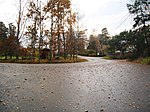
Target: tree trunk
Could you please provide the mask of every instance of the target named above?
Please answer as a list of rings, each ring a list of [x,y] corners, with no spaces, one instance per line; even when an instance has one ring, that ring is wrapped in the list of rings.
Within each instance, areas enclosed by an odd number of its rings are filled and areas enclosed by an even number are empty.
[[[66,61],[66,43],[65,34],[63,30],[63,34],[64,44],[64,58]]]
[[[21,15],[22,7],[21,0],[19,0],[19,14],[17,24],[17,36],[16,34],[17,44],[16,55],[16,59],[19,59],[19,53],[18,55],[19,52],[19,48],[18,50],[19,46],[19,43],[20,45],[19,40],[20,29],[21,19]]]
[[[60,59],[60,32],[58,30],[58,59]]]
[[[147,49],[147,56],[150,56],[150,47],[149,42],[147,37],[145,37]]]
[[[7,53],[5,53],[5,60],[7,60]]]

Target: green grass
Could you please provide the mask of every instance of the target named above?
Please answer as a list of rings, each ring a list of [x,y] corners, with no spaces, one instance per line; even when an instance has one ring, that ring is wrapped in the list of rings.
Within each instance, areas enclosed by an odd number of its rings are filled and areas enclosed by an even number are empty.
[[[112,59],[112,58],[108,56],[104,56],[103,59],[113,60]]]
[[[106,56],[104,57],[103,58],[103,59],[114,60],[119,60],[124,59],[126,58],[122,58],[117,56]]]
[[[54,61],[53,59],[51,63],[70,63],[83,62],[88,61],[86,59],[78,58],[76,59],[69,59],[63,60],[65,59],[57,60],[55,59]]]
[[[7,56],[7,60],[15,60],[17,58],[14,56],[12,56],[12,58],[9,56]],[[0,60],[5,60],[5,57],[4,56],[0,56]],[[21,57],[18,58],[21,59]]]
[[[145,64],[150,65],[150,57],[145,57],[147,58],[143,58],[138,61],[142,64]]]
[[[59,63],[71,63],[84,62],[88,60],[80,58],[74,59],[65,59],[67,60],[60,58],[62,59],[56,60],[58,59],[52,59],[51,61],[47,59],[42,59],[40,60],[40,64],[44,64]],[[3,60],[5,59],[0,59],[0,63],[14,63],[29,64],[38,64],[39,63],[38,59],[33,60],[35,61],[31,60],[24,60],[18,59],[20,60],[13,59]]]
[[[129,61],[142,64],[146,65],[150,65],[150,57],[143,58],[141,57],[142,58],[129,59],[127,60]]]

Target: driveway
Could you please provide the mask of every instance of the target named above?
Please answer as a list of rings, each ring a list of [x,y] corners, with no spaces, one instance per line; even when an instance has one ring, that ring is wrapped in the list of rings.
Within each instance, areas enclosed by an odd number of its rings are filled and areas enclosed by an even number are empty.
[[[143,65],[127,62],[125,60],[121,61],[117,60],[105,60],[101,58],[83,57],[89,60],[88,62],[69,64],[8,64],[0,64],[0,112],[150,112],[150,66]]]

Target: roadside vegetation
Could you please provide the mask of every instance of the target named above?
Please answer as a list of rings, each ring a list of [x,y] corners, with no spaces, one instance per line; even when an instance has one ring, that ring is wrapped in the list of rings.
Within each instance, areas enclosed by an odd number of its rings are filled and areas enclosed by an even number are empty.
[[[16,23],[10,23],[7,25],[1,21],[0,24],[0,62],[6,62],[29,63],[62,63],[86,61],[83,59],[79,59],[77,56],[80,51],[84,48],[84,43],[85,29],[81,28],[78,23],[80,19],[82,19],[79,14],[79,12],[73,12],[72,7],[71,1],[69,0],[49,0],[45,3],[42,2],[37,0],[33,1],[34,0],[18,0],[17,6],[18,12],[16,12],[17,17],[16,19]]]
[[[135,24],[134,24],[132,29],[128,31],[126,30],[121,32],[117,35],[114,36],[110,36],[107,30],[107,28],[103,28],[101,32],[101,34],[97,35],[92,34],[91,36],[90,34],[89,45],[87,48],[81,55],[92,56],[104,56],[104,59],[127,59],[131,61],[133,61],[144,64],[150,64],[150,59],[149,61],[150,53],[150,27],[149,23],[150,19],[150,15],[148,12],[150,11],[148,7],[149,7],[150,3],[148,1],[142,0],[135,0],[133,4],[127,4],[127,8],[128,8],[130,14],[133,15]]]
[[[64,63],[73,63],[84,62],[88,60],[80,58],[72,59],[66,59],[62,58],[60,59],[54,59],[50,60],[46,59],[42,59],[40,60],[40,64],[52,64],[57,63],[55,64],[59,63],[57,64]],[[10,59],[4,60],[6,59],[0,59],[0,63],[13,63],[28,64],[39,64],[39,61],[37,57],[35,60],[34,60],[29,59],[31,58],[25,59],[18,58],[20,59],[15,60],[17,59]]]
[[[150,65],[150,57],[145,57],[147,58],[142,58],[137,60],[138,62],[139,63],[143,64]]]

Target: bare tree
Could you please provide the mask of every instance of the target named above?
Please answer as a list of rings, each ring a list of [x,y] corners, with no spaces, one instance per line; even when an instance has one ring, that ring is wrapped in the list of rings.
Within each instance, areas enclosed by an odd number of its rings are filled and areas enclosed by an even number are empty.
[[[32,21],[31,25],[28,26],[28,34],[30,34],[31,38],[31,42],[32,54],[32,58],[34,61],[35,57],[35,53],[36,47],[35,49],[37,41],[37,36],[38,30],[39,26],[38,28],[41,12],[40,14],[38,3],[39,3],[38,0],[36,2],[32,0],[30,0],[29,3],[27,16],[29,20],[30,19]]]
[[[67,17],[68,17],[71,6],[70,0],[49,0],[47,4],[44,8],[44,9],[47,14],[47,18],[45,19],[50,19],[50,24],[51,22],[50,29],[51,36],[50,39],[50,48],[54,58],[55,58],[55,54],[57,51],[58,58],[59,58],[61,54],[62,44],[62,39],[64,42],[66,41],[65,38],[65,26],[67,23]],[[66,45],[65,43],[63,44]],[[63,48],[65,49],[65,47]],[[63,51],[65,52],[65,50]]]
[[[18,60],[19,56],[19,48],[21,41],[21,40],[23,36],[26,25],[26,22],[25,9],[27,2],[26,0],[26,2],[22,0],[19,0],[17,4],[19,4],[18,7],[18,12],[17,16],[18,16],[16,21],[17,25],[17,30],[16,35],[18,48],[16,50],[16,57]]]

